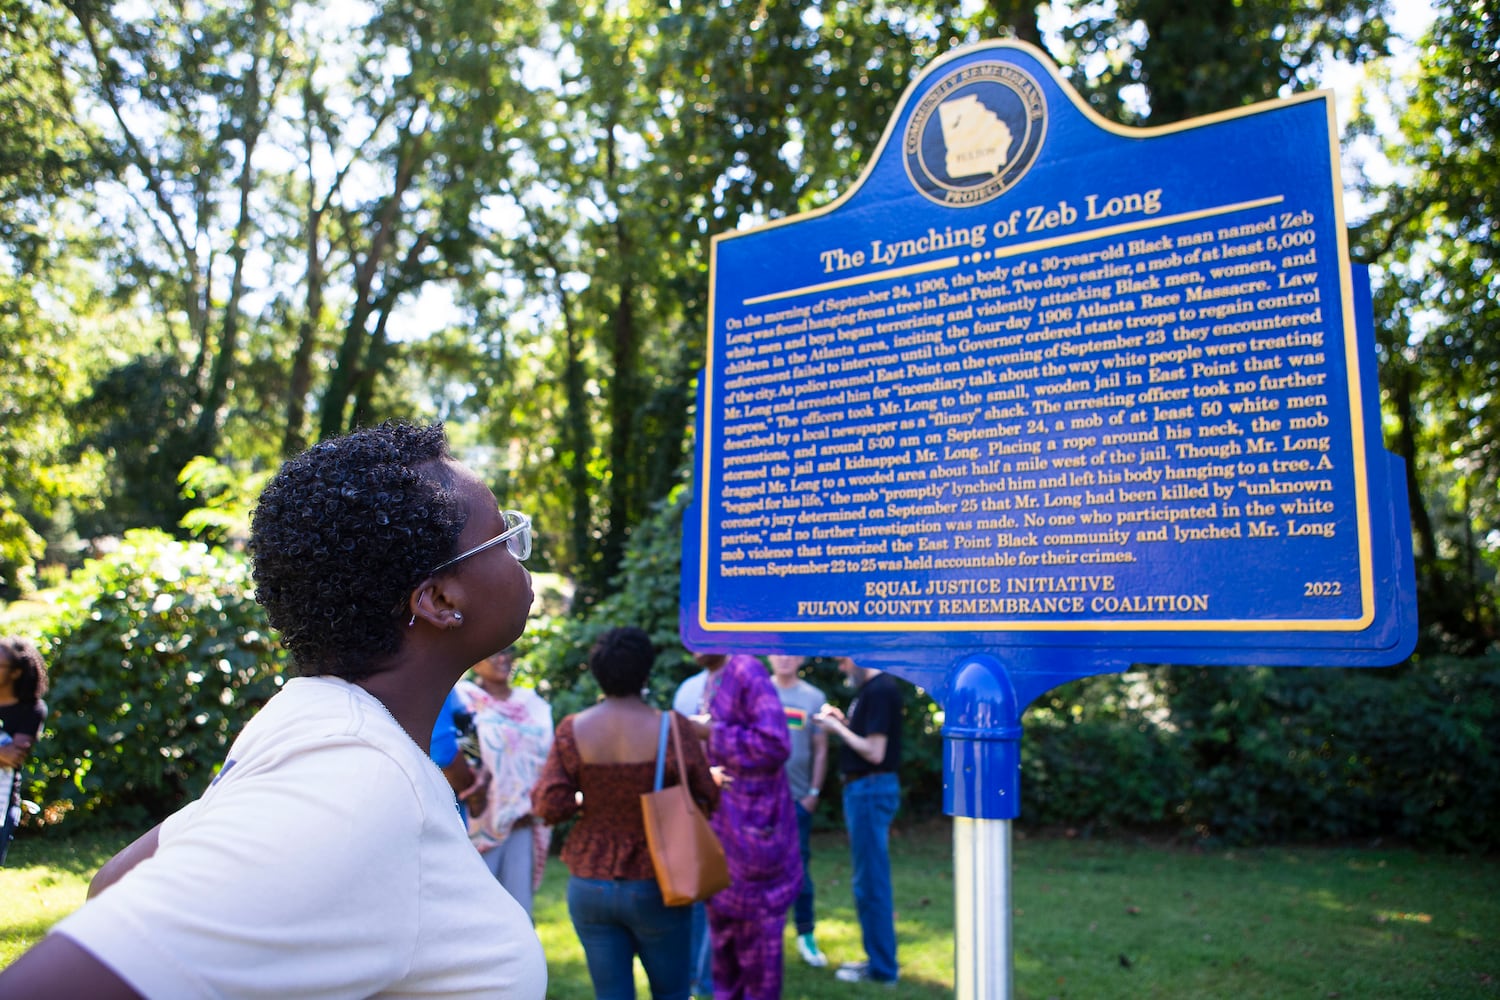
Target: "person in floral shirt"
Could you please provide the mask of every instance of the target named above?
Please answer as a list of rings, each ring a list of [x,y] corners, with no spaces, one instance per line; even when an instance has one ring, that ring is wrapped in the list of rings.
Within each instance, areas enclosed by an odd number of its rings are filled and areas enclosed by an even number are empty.
[[[552,746],[554,727],[550,708],[534,690],[510,685],[515,653],[510,647],[477,663],[472,670],[477,682],[460,681],[455,691],[472,717],[477,754],[489,778],[483,806],[467,819],[470,838],[501,885],[531,914],[533,895],[541,880],[550,841],[550,828],[538,823],[531,812],[531,793]]]

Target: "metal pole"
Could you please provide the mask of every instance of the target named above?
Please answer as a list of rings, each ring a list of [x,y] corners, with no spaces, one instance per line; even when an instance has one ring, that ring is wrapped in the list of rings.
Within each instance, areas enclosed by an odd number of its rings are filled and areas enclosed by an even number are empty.
[[[1011,820],[977,820],[964,817],[954,817],[955,931],[955,987],[958,1000],[1009,1000],[1013,995],[1013,909],[1011,901]]]
[[[1011,875],[1011,828],[1019,806],[1020,706],[1004,667],[992,656],[977,654],[959,660],[950,671],[944,696],[944,810],[954,818],[955,991],[959,1000],[1010,1000],[1013,994]]]

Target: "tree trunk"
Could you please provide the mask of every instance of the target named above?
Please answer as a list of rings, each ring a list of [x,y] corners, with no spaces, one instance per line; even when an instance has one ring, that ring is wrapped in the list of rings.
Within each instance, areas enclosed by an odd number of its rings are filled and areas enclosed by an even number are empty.
[[[307,267],[304,280],[305,290],[304,312],[298,326],[298,334],[289,373],[286,418],[281,452],[285,458],[302,452],[308,444],[306,435],[307,400],[312,384],[312,361],[323,311],[324,269],[321,242],[322,210],[312,207],[310,191],[306,232]]]
[[[405,150],[399,157],[394,185],[377,219],[364,260],[357,270],[354,294],[355,302],[340,345],[321,406],[319,439],[336,436],[352,429],[352,422],[346,425],[346,410],[363,374],[360,362],[366,353],[367,324],[377,305],[371,298],[374,282],[401,220],[401,203],[414,178],[416,169],[423,159],[421,136],[405,135]]]

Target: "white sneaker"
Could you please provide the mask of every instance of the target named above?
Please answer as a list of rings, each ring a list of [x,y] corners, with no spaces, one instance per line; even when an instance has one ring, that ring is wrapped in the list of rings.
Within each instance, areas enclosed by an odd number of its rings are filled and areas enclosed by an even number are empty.
[[[798,952],[803,961],[810,966],[819,968],[824,967],[828,964],[827,958],[819,949],[811,932],[806,934],[798,935],[796,939],[796,944]]]
[[[842,964],[835,973],[837,980],[851,983],[865,981],[868,977],[868,962],[847,962]]]
[[[873,978],[869,971],[869,965],[866,961],[844,963],[836,972],[836,980],[849,983],[868,982],[877,983],[887,988],[893,988],[897,986],[898,980],[881,980]]]

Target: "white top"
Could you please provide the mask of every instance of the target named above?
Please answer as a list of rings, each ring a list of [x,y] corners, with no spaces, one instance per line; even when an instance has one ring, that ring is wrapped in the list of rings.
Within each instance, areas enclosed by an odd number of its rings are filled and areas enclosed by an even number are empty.
[[[701,702],[709,671],[703,670],[683,680],[674,694],[673,709],[679,713],[688,717],[699,714],[703,711]]]
[[[469,817],[468,828],[471,840],[480,852],[489,851],[502,844],[510,834],[515,823],[531,813],[531,791],[536,784],[553,742],[554,727],[550,707],[533,689],[511,687],[508,699],[495,698],[477,684],[461,680],[456,687],[459,698],[474,717],[475,734],[482,763],[491,775],[482,812]]]
[[[148,998],[228,998],[499,997],[541,1000],[546,991],[546,967],[539,941],[526,914],[491,876],[467,836],[445,777],[373,697],[356,685],[331,677],[291,679],[244,728],[213,786],[163,824],[157,853],[54,928],[88,950]]]

